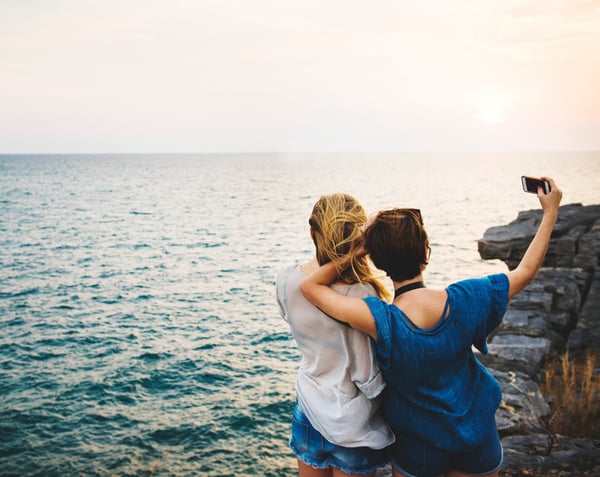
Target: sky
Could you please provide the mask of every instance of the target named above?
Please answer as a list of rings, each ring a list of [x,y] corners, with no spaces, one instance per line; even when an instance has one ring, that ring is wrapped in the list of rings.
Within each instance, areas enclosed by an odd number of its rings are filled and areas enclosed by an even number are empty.
[[[600,150],[600,0],[587,0],[151,0],[0,0],[0,153],[289,152],[316,151],[404,152],[409,151]]]

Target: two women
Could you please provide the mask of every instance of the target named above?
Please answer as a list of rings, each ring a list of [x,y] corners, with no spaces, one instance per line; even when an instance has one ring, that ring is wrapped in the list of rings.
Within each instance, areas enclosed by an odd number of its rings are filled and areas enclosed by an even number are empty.
[[[297,457],[300,477],[321,477],[367,475],[373,476],[377,468],[387,463],[386,448],[395,440],[380,411],[380,395],[385,386],[382,375],[377,365],[371,340],[366,334],[331,319],[305,299],[299,288],[300,282],[319,266],[349,256],[344,272],[330,280],[335,293],[359,300],[369,296],[385,299],[390,294],[379,280],[373,276],[366,257],[356,253],[362,244],[362,230],[367,218],[365,211],[355,198],[346,194],[334,194],[321,197],[314,207],[309,220],[310,234],[315,246],[315,257],[307,263],[285,267],[278,275],[276,290],[282,316],[289,324],[302,357],[296,384],[297,402],[293,414],[290,445]]]
[[[300,282],[301,291],[308,300],[330,316],[366,333],[376,341],[376,355],[387,385],[383,414],[397,437],[390,455],[394,476],[496,476],[502,461],[502,450],[494,419],[501,397],[500,385],[473,354],[472,345],[486,354],[486,337],[501,321],[509,300],[533,280],[542,264],[557,217],[562,193],[552,179],[545,178],[551,183],[551,190],[547,195],[538,190],[538,197],[543,209],[543,216],[536,233],[520,263],[514,270],[481,278],[459,281],[442,290],[435,290],[425,287],[422,274],[429,260],[429,242],[420,212],[414,209],[394,209],[381,212],[367,223],[364,233],[364,247],[376,267],[384,271],[393,280],[395,295],[392,305],[376,297],[359,298],[343,296],[328,286],[356,259],[348,255],[324,264]]]

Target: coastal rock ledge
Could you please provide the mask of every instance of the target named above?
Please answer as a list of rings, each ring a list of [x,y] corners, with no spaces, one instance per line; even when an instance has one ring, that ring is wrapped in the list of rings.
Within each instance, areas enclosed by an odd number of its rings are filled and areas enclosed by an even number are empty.
[[[487,366],[502,385],[503,400],[496,415],[497,424],[503,443],[505,458],[500,476],[526,476],[583,477],[600,476],[600,440],[552,434],[542,426],[542,420],[549,417],[550,409],[538,386],[543,378],[545,364],[551,359],[567,351],[570,356],[577,356],[589,351],[600,356],[600,205],[569,204],[561,207],[543,267],[534,281],[510,302],[502,324],[489,339],[487,355],[477,354],[478,358]],[[534,235],[543,213],[539,209],[520,212],[515,220],[508,225],[489,228],[478,242],[478,252],[483,259],[501,259],[511,269],[517,266]],[[377,477],[391,477],[390,467],[378,471]]]
[[[489,339],[489,354],[477,356],[494,374],[503,387],[503,400],[496,417],[505,452],[505,464],[500,475],[521,476],[547,475],[558,476],[600,476],[600,440],[569,437],[551,434],[541,426],[541,418],[548,417],[550,410],[539,390],[538,384],[543,378],[545,364],[567,350],[572,358],[589,351],[598,356],[600,352],[600,205],[569,204],[561,207],[543,267],[534,281],[510,302],[502,324]],[[484,259],[501,259],[511,269],[517,266],[534,235],[542,216],[542,210],[519,212],[516,220],[507,225],[489,228],[478,242],[479,255]]]

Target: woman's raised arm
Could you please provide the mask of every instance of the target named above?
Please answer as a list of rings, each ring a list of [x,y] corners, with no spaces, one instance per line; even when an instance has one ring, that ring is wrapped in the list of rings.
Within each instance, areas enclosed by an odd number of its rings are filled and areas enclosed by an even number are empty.
[[[507,273],[509,280],[509,299],[518,293],[534,279],[544,260],[547,251],[553,228],[556,222],[558,215],[558,210],[562,196],[562,192],[556,185],[553,179],[543,177],[551,184],[551,190],[548,194],[544,194],[542,190],[538,190],[538,197],[543,209],[543,217],[536,233],[519,264],[515,269]]]

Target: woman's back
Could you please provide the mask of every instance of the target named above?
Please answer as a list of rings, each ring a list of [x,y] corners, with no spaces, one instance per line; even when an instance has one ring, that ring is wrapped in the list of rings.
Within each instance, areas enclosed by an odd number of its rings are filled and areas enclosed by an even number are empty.
[[[477,423],[493,417],[500,400],[500,388],[494,379],[476,359],[472,351],[473,344],[485,352],[485,338],[489,330],[496,326],[506,307],[508,286],[506,275],[500,274],[482,279],[466,280],[451,285],[446,292],[426,294],[424,289],[412,291],[413,298],[403,297],[397,301],[417,306],[427,295],[431,295],[430,305],[423,304],[431,316],[439,310],[439,300],[447,293],[448,299],[433,326],[421,327],[414,322],[416,318],[407,316],[402,309],[373,298],[365,299],[377,325],[377,358],[388,385],[389,398],[384,409],[385,416],[394,429],[410,435],[429,436],[439,448],[455,451],[477,445],[484,436],[480,435]],[[421,296],[420,301],[415,298],[418,292]]]
[[[432,328],[437,325],[439,321],[443,319],[447,316],[448,310],[445,310],[448,296],[446,290],[437,290],[425,288],[414,290],[407,294],[400,296],[394,300],[394,304],[406,315],[415,326],[421,329],[427,329]]]

